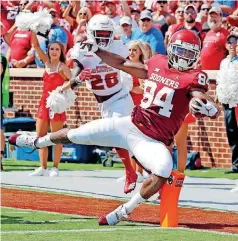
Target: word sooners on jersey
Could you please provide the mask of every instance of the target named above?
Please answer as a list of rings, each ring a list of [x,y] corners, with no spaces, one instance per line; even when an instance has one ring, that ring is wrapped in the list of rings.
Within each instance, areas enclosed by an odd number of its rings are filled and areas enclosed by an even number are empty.
[[[86,80],[86,87],[90,90],[95,94],[100,96],[104,96],[111,95],[121,90],[123,87],[122,75],[126,77],[129,75],[124,75],[121,71],[110,66],[104,63],[96,54],[91,52],[85,53],[80,52],[79,43],[76,43],[70,54],[72,59],[76,59],[82,64],[84,68],[89,68],[91,71],[92,77],[90,80]],[[126,58],[129,54],[128,48],[126,46],[122,41],[118,40],[114,40],[111,46],[108,51],[119,55]]]
[[[206,73],[199,70],[195,70],[179,71],[168,66],[168,58],[169,57],[157,54],[150,59],[147,63],[148,67],[148,80],[145,81],[143,99],[140,106],[134,107],[132,115],[132,121],[143,133],[152,138],[162,142],[167,145],[171,144],[183,121],[189,110],[189,103],[191,98],[189,93],[191,89],[198,89],[207,91],[209,81]]]

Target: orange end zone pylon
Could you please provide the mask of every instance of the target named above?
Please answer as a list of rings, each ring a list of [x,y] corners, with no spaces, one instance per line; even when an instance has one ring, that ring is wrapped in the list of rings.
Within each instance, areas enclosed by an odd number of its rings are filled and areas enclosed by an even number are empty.
[[[161,194],[160,211],[160,223],[161,227],[177,227],[178,225],[178,202],[181,189],[182,188],[185,175],[176,170],[173,170],[170,176],[167,181],[162,188]]]

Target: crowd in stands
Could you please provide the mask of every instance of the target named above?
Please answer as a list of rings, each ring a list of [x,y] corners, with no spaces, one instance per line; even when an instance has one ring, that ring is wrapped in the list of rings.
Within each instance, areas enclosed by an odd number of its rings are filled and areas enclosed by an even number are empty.
[[[38,58],[31,41],[31,32],[27,30],[20,30],[16,28],[14,24],[16,16],[22,11],[30,11],[34,12],[46,8],[48,9],[53,19],[53,23],[47,37],[38,35],[38,40],[43,51],[46,52],[48,43],[55,41],[61,42],[64,46],[64,51],[70,67],[70,50],[86,31],[86,26],[91,17],[96,14],[105,14],[112,20],[116,30],[116,38],[121,40],[127,44],[132,40],[141,40],[148,43],[152,47],[153,54],[157,53],[166,54],[166,47],[172,34],[177,31],[184,28],[189,29],[195,32],[200,36],[203,45],[201,53],[201,57],[197,67],[206,70],[218,70],[222,59],[224,59],[227,54],[225,45],[227,36],[231,33],[238,34],[238,5],[237,1],[206,0],[202,1],[198,0],[194,0],[190,1],[186,0],[139,0],[131,1],[125,0],[113,1],[109,0],[101,1],[84,0],[72,1],[49,1],[45,0],[41,1],[25,0],[3,0],[1,3],[1,53],[5,55],[9,62],[9,66],[13,68],[20,68],[31,67],[44,68],[44,63]]]

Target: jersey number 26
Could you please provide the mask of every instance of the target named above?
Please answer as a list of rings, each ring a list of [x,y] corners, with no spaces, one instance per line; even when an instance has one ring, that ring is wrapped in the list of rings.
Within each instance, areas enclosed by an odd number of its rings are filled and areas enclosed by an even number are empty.
[[[105,90],[105,88],[111,88],[118,84],[119,82],[118,77],[118,73],[114,72],[116,73],[107,73],[104,78],[104,81],[101,76],[102,75],[98,75],[94,74],[90,77],[94,78],[91,80],[91,84],[92,90]]]

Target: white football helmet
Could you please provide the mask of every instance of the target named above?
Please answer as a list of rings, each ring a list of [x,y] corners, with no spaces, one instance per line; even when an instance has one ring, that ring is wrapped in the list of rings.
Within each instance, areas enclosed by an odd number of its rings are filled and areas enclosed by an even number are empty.
[[[113,41],[115,33],[113,23],[111,19],[108,16],[99,14],[94,16],[90,19],[90,20],[87,26],[87,33],[90,37],[94,39],[98,46],[99,47],[106,50],[110,47]]]

